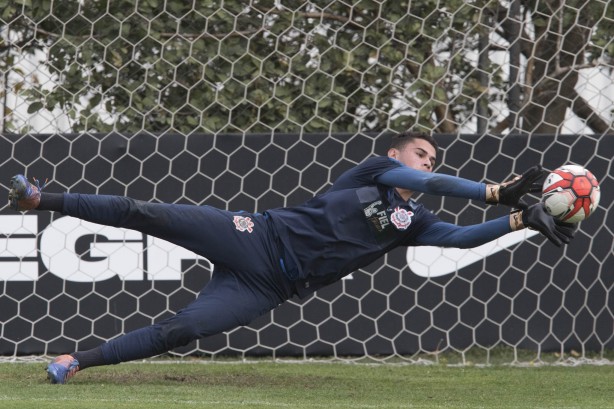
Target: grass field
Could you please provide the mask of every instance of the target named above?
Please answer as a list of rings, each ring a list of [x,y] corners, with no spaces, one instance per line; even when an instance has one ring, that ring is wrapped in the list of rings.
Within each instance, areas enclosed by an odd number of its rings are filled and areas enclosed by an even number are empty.
[[[530,367],[490,366],[486,367],[433,365],[373,365],[330,363],[278,363],[268,361],[252,363],[155,363],[123,364],[111,367],[92,368],[80,373],[67,385],[48,385],[45,380],[44,363],[0,363],[0,409],[19,408],[64,409],[73,408],[216,408],[436,408],[592,408],[614,408],[614,366],[585,365],[572,367],[552,366]]]

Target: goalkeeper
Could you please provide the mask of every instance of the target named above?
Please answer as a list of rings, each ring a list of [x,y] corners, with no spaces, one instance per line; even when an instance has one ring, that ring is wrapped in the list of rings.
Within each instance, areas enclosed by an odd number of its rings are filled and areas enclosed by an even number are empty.
[[[136,230],[186,248],[210,260],[214,265],[211,279],[195,300],[175,315],[158,323],[122,335],[93,349],[59,356],[48,365],[48,378],[53,383],[64,383],[78,371],[89,367],[112,364],[155,356],[202,338],[247,324],[295,295],[303,297],[376,260],[396,247],[423,245],[466,248],[478,246],[516,230],[528,227],[536,229],[558,246],[570,242],[576,226],[560,224],[547,214],[542,204],[526,205],[520,198],[534,188],[544,172],[538,165],[511,181],[497,185],[489,185],[451,176],[433,173],[438,146],[430,134],[406,132],[394,136],[387,156],[370,158],[341,175],[327,191],[295,207],[279,208],[259,213],[233,212],[206,206],[148,203],[124,197],[67,193],[41,193],[42,187],[37,183],[31,185],[23,175],[12,177],[8,204],[15,210],[50,210],[99,224]],[[520,209],[508,215],[476,225],[460,226],[444,222],[410,197],[417,192],[477,200],[492,204],[500,204]]]

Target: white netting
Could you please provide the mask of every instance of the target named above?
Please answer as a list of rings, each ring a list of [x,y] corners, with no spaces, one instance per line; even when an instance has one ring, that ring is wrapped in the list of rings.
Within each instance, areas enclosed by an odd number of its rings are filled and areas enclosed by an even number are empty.
[[[552,168],[569,161],[589,167],[603,183],[602,204],[596,216],[585,223],[571,250],[561,252],[534,238],[511,236],[495,244],[467,252],[420,249],[394,252],[383,260],[303,302],[293,301],[253,325],[186,348],[178,353],[303,355],[385,355],[387,359],[435,351],[480,349],[489,352],[497,345],[543,350],[603,351],[612,346],[611,272],[613,232],[611,206],[613,144],[610,140],[614,87],[611,66],[614,7],[607,1],[536,1],[529,6],[519,1],[251,1],[115,1],[49,2],[0,2],[0,66],[4,91],[0,167],[5,183],[14,172],[54,179],[49,190],[125,194],[148,200],[208,204],[225,208],[256,210],[297,203],[326,187],[342,171],[370,155],[385,152],[384,133],[415,127],[443,133],[440,171],[479,180],[500,181],[538,162]],[[83,348],[163,317],[183,306],[208,278],[209,264],[179,250],[131,232],[106,230],[48,215],[17,216],[4,207],[0,231],[2,354],[15,355]],[[423,198],[443,219],[463,224],[489,219],[502,212],[471,203]],[[521,132],[548,136],[510,137]],[[53,259],[65,254],[59,266]]]
[[[5,115],[4,131],[65,131],[180,132],[345,132],[357,130],[405,129],[416,124],[440,132],[474,132],[518,130],[541,133],[604,133],[611,129],[612,79],[611,73],[613,8],[606,0],[540,1],[524,6],[518,1],[428,1],[418,2],[336,1],[246,2],[124,1],[111,2],[86,0],[78,2],[5,2],[1,16]]]

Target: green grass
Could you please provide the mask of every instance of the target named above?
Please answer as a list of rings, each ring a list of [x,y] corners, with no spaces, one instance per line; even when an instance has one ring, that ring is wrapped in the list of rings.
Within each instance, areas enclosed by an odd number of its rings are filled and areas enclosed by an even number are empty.
[[[456,367],[441,365],[369,365],[334,363],[276,363],[269,361],[252,363],[167,363],[125,364],[109,367],[92,368],[81,372],[67,385],[50,385],[45,382],[44,363],[0,363],[0,409],[21,408],[89,408],[225,408],[512,408],[524,409],[533,408],[614,408],[614,365],[600,366],[588,365],[572,367],[552,366],[528,367],[514,367],[497,365],[485,367],[468,366]]]

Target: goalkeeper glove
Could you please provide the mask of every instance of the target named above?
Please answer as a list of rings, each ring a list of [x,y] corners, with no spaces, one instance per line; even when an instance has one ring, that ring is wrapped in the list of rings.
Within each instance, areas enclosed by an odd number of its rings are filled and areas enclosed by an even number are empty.
[[[519,211],[521,214],[522,224],[527,227],[537,230],[547,237],[551,242],[560,247],[563,243],[568,244],[574,236],[577,225],[570,223],[565,223],[554,219],[554,217],[547,213],[543,203],[537,203]]]
[[[524,173],[510,181],[495,185],[487,185],[486,190],[486,203],[491,204],[500,204],[525,209],[529,206],[522,200],[522,196],[529,192],[535,193],[542,191],[542,185],[539,179],[546,176],[549,172],[543,169],[540,164],[532,167]]]

